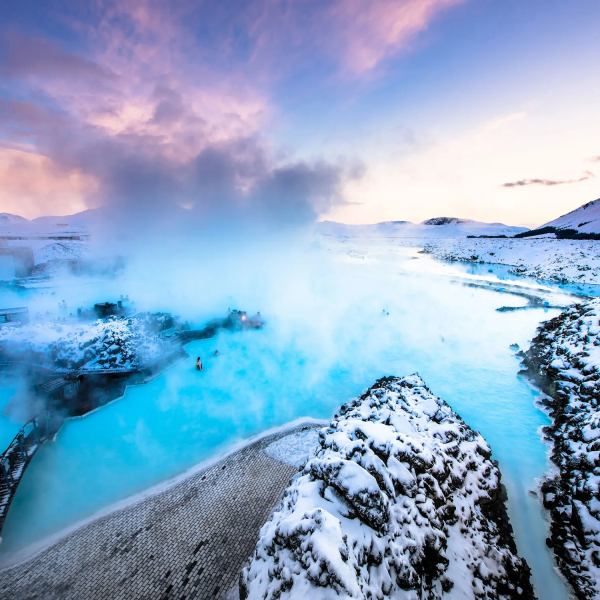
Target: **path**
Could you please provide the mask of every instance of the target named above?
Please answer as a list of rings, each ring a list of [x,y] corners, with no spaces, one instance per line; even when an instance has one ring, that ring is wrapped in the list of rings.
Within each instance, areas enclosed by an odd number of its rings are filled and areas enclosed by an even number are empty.
[[[235,597],[230,595],[243,565],[253,551],[261,528],[297,469],[272,458],[265,453],[265,448],[276,440],[289,435],[294,429],[268,436],[225,458],[216,464],[156,495],[94,521],[71,533],[28,561],[0,573],[0,597],[13,599],[65,600],[168,599],[199,599]]]

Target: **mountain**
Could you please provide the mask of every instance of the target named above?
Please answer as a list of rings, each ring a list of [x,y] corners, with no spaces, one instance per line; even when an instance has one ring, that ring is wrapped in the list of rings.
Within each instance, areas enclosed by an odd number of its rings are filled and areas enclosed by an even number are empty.
[[[559,230],[564,229],[572,229],[582,233],[596,233],[600,234],[600,199],[598,199],[587,203],[576,209],[560,217],[541,226],[537,229],[542,229],[548,227],[552,227]]]
[[[366,225],[349,225],[328,221],[319,222],[316,229],[319,234],[343,237],[396,237],[435,238],[476,236],[483,235],[490,235],[494,236],[503,235],[510,236],[527,231],[525,227],[508,226],[501,223],[485,223],[471,220],[452,217],[439,217],[424,221],[418,224],[407,221],[390,221]]]
[[[0,213],[0,232],[7,234],[32,235],[67,234],[73,234],[84,233],[91,229],[92,225],[100,219],[104,213],[103,209],[89,209],[84,211],[70,215],[64,216],[44,216],[29,220],[19,216],[6,213]]]
[[[18,226],[22,225],[26,225],[31,222],[20,216],[7,213],[0,213],[0,227],[5,226],[17,225]]]
[[[71,228],[90,228],[91,224],[101,216],[102,209],[90,209],[70,215],[64,216],[43,216],[32,220],[31,223],[38,228],[47,228],[45,229],[60,227],[67,225]]]

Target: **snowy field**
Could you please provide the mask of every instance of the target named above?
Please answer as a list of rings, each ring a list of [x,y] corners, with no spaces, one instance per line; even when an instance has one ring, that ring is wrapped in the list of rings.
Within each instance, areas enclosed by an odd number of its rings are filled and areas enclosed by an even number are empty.
[[[251,284],[229,299],[218,290],[198,286],[198,278],[181,281],[177,293],[145,276],[141,283],[132,278],[81,286],[82,280],[57,281],[54,288],[33,288],[23,292],[4,290],[5,298],[56,309],[56,301],[64,298],[70,307],[95,302],[125,291],[139,301],[139,310],[169,310],[192,322],[223,314],[232,305],[265,315],[265,330],[227,334],[187,345],[189,357],[146,385],[128,387],[123,398],[64,425],[55,441],[41,447],[20,485],[4,527],[0,558],[9,562],[13,553],[182,472],[254,435],[304,416],[329,420],[342,404],[357,396],[383,376],[419,373],[431,388],[486,439],[500,465],[509,496],[509,509],[520,553],[532,567],[534,584],[548,600],[567,598],[563,586],[553,573],[551,556],[545,546],[547,526],[541,515],[539,499],[529,494],[547,468],[547,450],[537,431],[550,420],[534,405],[535,393],[526,382],[516,377],[520,365],[509,345],[516,343],[525,348],[540,321],[555,315],[559,311],[541,308],[498,313],[499,306],[523,307],[523,298],[462,284],[467,274],[433,274],[427,269],[415,270],[416,265],[435,266],[433,257],[425,255],[414,261],[415,249],[384,245],[374,248],[347,243],[321,246],[294,263],[292,278],[287,257],[277,278],[264,281],[256,271],[243,271]],[[552,302],[553,293],[563,302],[572,300],[550,286],[542,292]],[[224,298],[205,314],[208,293]],[[193,366],[197,355],[203,356],[204,370],[201,374]]]
[[[44,239],[40,240],[14,240],[4,241],[2,247],[31,247],[33,251],[35,264],[37,265],[51,261],[60,260],[72,260],[82,258],[88,253],[88,244],[86,241],[63,239],[65,240],[53,240]]]
[[[567,283],[600,284],[600,241],[582,240],[559,240],[552,237],[535,238],[508,239],[494,238],[462,238],[427,240],[425,244],[414,240],[414,245],[423,246],[426,252],[441,260],[502,264],[510,266],[512,273],[529,277],[544,281]]]

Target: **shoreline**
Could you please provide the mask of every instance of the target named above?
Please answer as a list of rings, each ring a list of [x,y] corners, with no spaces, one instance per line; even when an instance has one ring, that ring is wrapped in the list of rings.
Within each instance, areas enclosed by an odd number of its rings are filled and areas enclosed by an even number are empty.
[[[138,505],[172,489],[202,472],[254,445],[268,437],[286,433],[291,434],[305,426],[324,427],[330,422],[305,416],[264,431],[250,438],[240,440],[224,452],[219,453],[176,475],[108,506],[81,520],[16,552],[5,557],[0,555],[0,574],[6,571],[24,564],[54,546],[66,537],[99,520],[118,512]],[[83,415],[75,418],[82,418],[87,415]]]
[[[582,599],[596,595],[598,588],[598,559],[597,514],[591,506],[598,491],[595,481],[597,446],[593,432],[598,414],[597,370],[593,357],[596,344],[597,301],[592,300],[569,308],[553,319],[541,323],[529,349],[523,355],[521,375],[545,395],[538,405],[550,418],[551,424],[542,428],[541,438],[549,447],[549,470],[539,482],[538,493],[549,522],[549,533],[546,543],[553,556],[558,571],[571,589],[572,598]]]

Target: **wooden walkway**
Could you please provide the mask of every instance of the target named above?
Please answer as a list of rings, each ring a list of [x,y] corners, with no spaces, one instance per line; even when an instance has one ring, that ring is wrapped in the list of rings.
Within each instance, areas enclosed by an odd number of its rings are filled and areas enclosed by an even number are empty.
[[[49,413],[35,417],[22,427],[6,450],[0,457],[0,533],[15,493],[26,469],[41,444],[55,434],[63,421],[55,417],[51,417]]]

